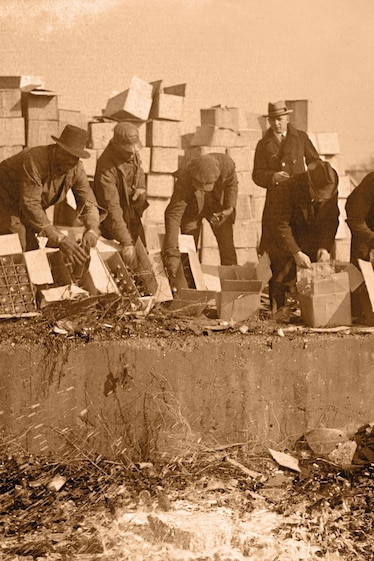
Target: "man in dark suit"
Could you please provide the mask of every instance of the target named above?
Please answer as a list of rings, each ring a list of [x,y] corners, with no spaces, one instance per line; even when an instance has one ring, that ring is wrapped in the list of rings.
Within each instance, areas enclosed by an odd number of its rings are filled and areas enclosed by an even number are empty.
[[[255,183],[266,190],[266,200],[262,220],[262,237],[259,250],[260,254],[267,250],[272,236],[271,227],[273,206],[277,191],[281,188],[283,183],[296,174],[304,172],[307,165],[320,158],[317,151],[306,133],[295,128],[289,123],[289,115],[293,111],[287,109],[284,101],[268,104],[268,114],[263,116],[268,119],[270,127],[256,147],[253,172],[252,176]]]
[[[367,175],[348,197],[346,203],[347,223],[352,233],[351,246],[351,262],[358,267],[358,259],[369,261],[371,249],[374,249],[374,171]]]
[[[271,305],[273,310],[285,306],[286,292],[292,292],[295,286],[296,278],[296,266],[303,268],[310,268],[312,262],[328,261],[338,226],[339,209],[338,204],[338,175],[328,162],[318,160],[309,164],[307,171],[296,175],[283,184],[282,188],[277,193],[276,202],[276,211],[273,215],[275,235],[268,248],[273,276],[269,284],[269,292]]]

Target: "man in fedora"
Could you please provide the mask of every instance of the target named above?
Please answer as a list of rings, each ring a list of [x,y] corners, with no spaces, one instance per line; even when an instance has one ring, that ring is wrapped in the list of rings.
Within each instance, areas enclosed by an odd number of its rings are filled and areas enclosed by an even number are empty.
[[[296,266],[303,268],[310,268],[312,262],[328,261],[338,226],[339,209],[338,204],[338,175],[328,162],[317,160],[309,164],[307,171],[296,175],[283,183],[282,188],[277,191],[273,216],[275,234],[268,248],[273,276],[269,283],[269,293],[271,306],[273,310],[283,307],[286,302],[286,293],[294,290],[296,279]]]
[[[237,265],[237,259],[233,239],[233,225],[235,218],[235,209],[237,200],[238,184],[234,161],[228,155],[219,153],[210,153],[193,159],[178,169],[174,175],[176,180],[172,197],[165,211],[165,237],[163,251],[164,263],[170,279],[175,278],[181,262],[178,244],[178,235],[180,230],[182,234],[193,235],[197,246],[203,218],[207,219],[217,240],[220,256],[221,265]]]
[[[262,237],[259,250],[260,254],[267,250],[272,237],[271,226],[271,214],[275,193],[288,178],[305,171],[307,165],[320,158],[317,151],[306,133],[295,128],[289,123],[289,114],[293,112],[287,108],[284,101],[279,101],[268,104],[268,114],[263,116],[268,119],[270,127],[256,146],[252,176],[255,183],[266,190],[266,200],[262,218]]]
[[[99,204],[107,211],[107,215],[101,225],[103,236],[109,239],[115,240],[121,244],[121,254],[125,263],[132,268],[136,267],[137,259],[134,245],[138,236],[146,246],[144,230],[141,219],[144,211],[149,205],[146,199],[146,189],[145,176],[141,164],[139,152],[142,146],[139,137],[138,127],[130,122],[120,122],[114,128],[112,138],[102,154],[98,159],[94,181],[94,191]]]
[[[84,150],[88,137],[87,131],[72,125],[67,125],[59,137],[52,136],[55,144],[27,148],[0,163],[0,234],[18,233],[23,251],[38,249],[37,235],[48,237],[48,247],[58,247],[72,264],[81,265],[86,262],[91,247],[95,246],[100,233],[99,226],[99,213],[96,200],[79,158],[87,158],[91,155]],[[46,209],[65,199],[70,188],[77,202],[77,214],[85,226],[81,247],[76,241],[60,232],[51,222],[47,216]]]

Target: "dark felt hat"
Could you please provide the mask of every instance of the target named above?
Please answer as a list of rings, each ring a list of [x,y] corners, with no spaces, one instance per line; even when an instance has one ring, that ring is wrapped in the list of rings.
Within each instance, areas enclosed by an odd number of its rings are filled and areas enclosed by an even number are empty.
[[[80,128],[73,125],[66,125],[61,134],[59,138],[52,135],[51,134],[51,138],[62,148],[67,152],[77,157],[86,159],[90,157],[90,153],[84,150],[85,147],[88,140],[88,132],[85,130]]]
[[[338,174],[332,167],[329,162],[321,160],[312,161],[308,166],[308,173],[311,185],[318,198],[322,200],[327,200],[336,194],[338,186]]]
[[[286,101],[281,100],[274,103],[269,102],[268,107],[268,114],[263,117],[270,118],[285,115],[292,113],[294,111],[287,109],[285,102]]]

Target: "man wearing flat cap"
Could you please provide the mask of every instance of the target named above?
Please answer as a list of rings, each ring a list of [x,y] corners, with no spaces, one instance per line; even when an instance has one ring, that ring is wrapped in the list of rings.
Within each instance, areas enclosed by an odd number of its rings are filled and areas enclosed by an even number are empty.
[[[330,261],[330,252],[334,242],[338,224],[339,211],[338,204],[338,175],[328,162],[317,160],[309,165],[306,172],[298,174],[286,181],[277,193],[276,204],[272,217],[274,224],[274,236],[268,248],[273,276],[269,283],[269,293],[271,306],[274,311],[286,305],[286,292],[293,292],[296,280],[296,266],[303,268],[310,268],[312,262]]]
[[[255,183],[266,190],[266,200],[262,220],[262,237],[259,250],[261,254],[267,249],[272,236],[271,229],[271,213],[275,192],[280,189],[284,181],[296,174],[304,172],[307,165],[319,158],[318,152],[305,132],[298,130],[289,123],[289,114],[293,112],[287,108],[284,101],[279,101],[268,104],[268,114],[263,116],[268,119],[270,127],[256,146],[252,176]]]
[[[170,279],[175,278],[180,264],[180,254],[178,244],[179,230],[183,234],[193,235],[197,246],[203,217],[207,219],[217,240],[220,256],[221,265],[237,265],[237,259],[233,239],[233,225],[235,217],[235,209],[237,200],[238,184],[234,161],[228,155],[219,153],[212,153],[195,158],[177,170],[174,175],[176,179],[173,194],[165,212],[165,238],[163,250],[163,256],[166,269]]]
[[[108,212],[101,226],[103,236],[109,239],[115,240],[121,244],[121,255],[125,263],[132,268],[136,267],[137,263],[135,244],[138,237],[146,244],[144,231],[141,219],[144,211],[149,205],[146,199],[146,188],[144,171],[141,166],[139,151],[142,147],[139,137],[138,127],[130,122],[120,122],[114,128],[112,138],[97,162],[94,180],[94,191],[99,204]]]
[[[48,238],[48,246],[59,248],[73,265],[83,265],[87,260],[90,248],[95,246],[100,233],[98,205],[79,158],[89,158],[90,154],[84,149],[88,139],[88,131],[72,125],[67,125],[59,137],[52,136],[55,144],[27,148],[0,163],[0,234],[18,233],[23,251],[32,250],[39,248],[37,235]],[[85,227],[81,246],[73,239],[59,231],[50,221],[46,213],[46,209],[64,200],[71,188],[77,204],[77,217],[81,219]]]

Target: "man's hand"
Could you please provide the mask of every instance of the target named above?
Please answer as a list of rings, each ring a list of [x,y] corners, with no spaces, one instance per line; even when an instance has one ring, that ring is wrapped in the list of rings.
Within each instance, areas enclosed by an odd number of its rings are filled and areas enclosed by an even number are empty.
[[[273,178],[273,183],[276,185],[285,181],[290,177],[288,173],[283,171],[279,172],[274,173]]]
[[[163,254],[163,259],[165,268],[169,278],[172,279],[176,277],[179,268],[181,264],[180,253],[178,248],[170,248],[165,250]]]
[[[311,261],[308,255],[300,251],[293,255],[295,262],[298,267],[307,269],[311,269]]]
[[[88,255],[90,254],[90,250],[91,248],[96,246],[99,236],[94,230],[90,229],[91,230],[87,230],[83,233],[82,242],[82,247],[84,250]]]
[[[213,214],[210,220],[210,223],[213,227],[217,228],[221,226],[229,219],[232,214],[234,210],[231,206],[230,208],[224,210],[218,213],[213,213]]]
[[[320,248],[317,253],[317,262],[326,262],[330,261],[330,256],[329,252],[325,249],[324,248]]]
[[[66,257],[71,264],[76,265],[81,265],[85,264],[88,258],[87,254],[81,246],[74,240],[68,237],[64,237],[59,243],[59,247],[62,252]]]
[[[137,258],[136,251],[134,245],[123,245],[122,244],[120,253],[123,260],[126,265],[133,269],[136,268],[137,264]]]

